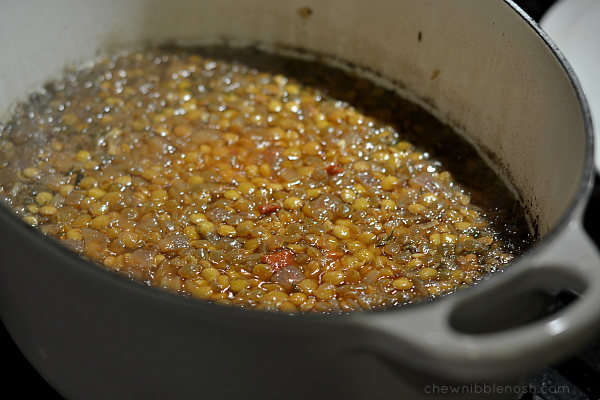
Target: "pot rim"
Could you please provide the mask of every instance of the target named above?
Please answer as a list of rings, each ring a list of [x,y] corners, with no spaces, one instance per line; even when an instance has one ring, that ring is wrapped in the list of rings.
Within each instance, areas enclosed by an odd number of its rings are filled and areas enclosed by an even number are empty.
[[[269,321],[288,321],[291,317],[304,321],[311,321],[327,323],[341,320],[350,322],[355,313],[343,314],[301,314],[293,315],[276,312],[267,312],[251,309],[247,310],[234,306],[222,306],[206,301],[191,298],[164,290],[142,285],[124,277],[118,275],[102,266],[88,261],[62,246],[53,239],[44,235],[40,231],[25,224],[5,205],[0,203],[0,217],[11,222],[13,226],[33,241],[37,241],[48,250],[70,261],[66,266],[82,269],[82,273],[89,274],[112,283],[139,295],[150,297],[165,304],[171,304],[176,307],[217,314],[239,323],[239,318],[258,319],[265,319]],[[537,23],[511,0],[502,0],[505,4],[513,9],[535,32],[553,54],[567,76],[576,95],[582,115],[585,135],[585,144],[583,166],[577,189],[569,206],[558,223],[541,239],[537,241],[517,259],[510,263],[506,268],[486,276],[466,291],[471,293],[474,289],[483,290],[487,283],[499,280],[505,271],[517,269],[531,257],[547,248],[573,220],[580,220],[591,193],[594,176],[593,151],[593,129],[590,111],[582,88],[574,72],[565,57],[552,40]],[[366,313],[398,313],[404,310],[444,300],[448,295],[457,296],[456,291],[433,299],[391,308],[373,310]],[[95,265],[90,269],[90,264]]]

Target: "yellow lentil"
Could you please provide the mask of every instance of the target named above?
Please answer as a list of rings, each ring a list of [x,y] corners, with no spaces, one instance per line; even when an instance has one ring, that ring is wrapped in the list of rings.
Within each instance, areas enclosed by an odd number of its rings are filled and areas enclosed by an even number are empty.
[[[33,167],[28,167],[23,170],[23,175],[28,178],[32,178],[38,176],[41,172],[41,170],[37,168]]]
[[[350,237],[351,237],[351,232],[349,228],[345,226],[335,225],[332,229],[333,234],[339,239],[346,239]]]
[[[289,197],[283,201],[283,204],[286,209],[291,210],[298,210],[303,207],[302,206],[303,204],[302,199],[292,196],[293,197]]]
[[[369,207],[369,201],[361,196],[354,201],[353,206],[355,210],[362,211],[367,210]]]
[[[47,192],[40,192],[37,196],[36,194],[35,200],[38,204],[42,206],[46,205],[52,200],[54,196],[51,193]]]
[[[396,279],[392,282],[395,289],[402,290],[409,290],[413,287],[413,283],[408,279],[403,277]]]
[[[217,233],[222,236],[233,237],[238,233],[234,227],[227,225],[222,225],[218,227],[217,232]]]

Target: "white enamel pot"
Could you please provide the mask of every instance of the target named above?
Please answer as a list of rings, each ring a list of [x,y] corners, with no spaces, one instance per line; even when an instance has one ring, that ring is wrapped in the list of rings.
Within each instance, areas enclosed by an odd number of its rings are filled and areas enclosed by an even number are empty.
[[[516,385],[532,369],[569,356],[597,334],[600,321],[600,256],[582,229],[582,214],[592,182],[592,127],[583,94],[567,62],[545,34],[509,0],[317,1],[194,1],[76,1],[72,0],[4,2],[0,7],[0,119],[7,120],[12,106],[69,66],[94,59],[99,54],[134,46],[172,42],[183,44],[229,43],[234,45],[257,44],[306,50],[370,71],[378,79],[393,82],[404,96],[417,101],[476,145],[518,191],[536,230],[537,243],[504,271],[471,288],[424,304],[386,311],[334,316],[265,314],[196,301],[129,282],[84,261],[18,220],[6,207],[0,207],[0,316],[21,350],[46,380],[67,398],[103,399],[112,398],[429,398],[440,385],[499,383]],[[561,310],[546,315],[544,298],[560,291],[576,291],[580,298]],[[463,397],[481,398],[482,393],[462,392]],[[496,390],[490,397],[507,395]]]

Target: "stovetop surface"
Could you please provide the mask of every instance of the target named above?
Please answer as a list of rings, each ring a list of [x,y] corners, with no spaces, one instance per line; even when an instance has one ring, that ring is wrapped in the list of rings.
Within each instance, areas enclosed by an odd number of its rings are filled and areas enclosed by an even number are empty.
[[[600,399],[600,335],[595,340],[579,353],[567,360],[557,365],[543,367],[532,374],[527,384],[529,390],[521,399],[526,400],[589,400]],[[0,351],[2,356],[3,364],[8,367],[9,372],[4,374],[5,387],[18,386],[18,397],[23,398],[34,396],[48,400],[62,398],[49,384],[45,382],[37,372],[22,355],[2,325],[0,323],[0,339],[2,346]],[[600,182],[600,178],[596,175],[595,186],[584,219],[586,229],[594,241],[600,246]],[[518,5],[535,20],[539,21],[544,13],[556,0],[514,0]]]

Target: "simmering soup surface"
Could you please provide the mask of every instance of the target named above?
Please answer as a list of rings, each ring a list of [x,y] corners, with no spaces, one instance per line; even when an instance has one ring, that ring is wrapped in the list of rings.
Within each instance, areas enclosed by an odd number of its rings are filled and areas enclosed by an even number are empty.
[[[507,264],[528,246],[530,237],[524,214],[509,191],[470,147],[420,108],[363,79],[314,62],[285,59],[251,50],[210,49],[160,49],[115,55],[54,82],[16,109],[13,119],[0,127],[0,198],[25,221],[68,248],[109,269],[143,283],[222,304],[287,313],[340,313],[396,306],[435,297],[466,286]]]

